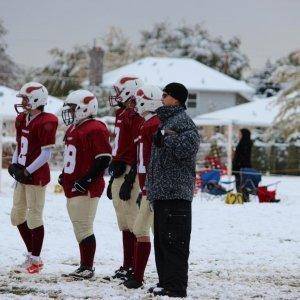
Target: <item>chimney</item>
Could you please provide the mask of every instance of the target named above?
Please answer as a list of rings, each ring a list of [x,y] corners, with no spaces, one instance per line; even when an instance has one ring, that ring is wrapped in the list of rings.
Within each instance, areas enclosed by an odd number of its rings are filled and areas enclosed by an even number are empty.
[[[90,86],[98,86],[102,83],[103,77],[103,65],[104,51],[101,47],[97,46],[96,47],[96,42],[94,39],[94,44],[93,48],[89,50],[90,61],[89,70],[89,76]]]

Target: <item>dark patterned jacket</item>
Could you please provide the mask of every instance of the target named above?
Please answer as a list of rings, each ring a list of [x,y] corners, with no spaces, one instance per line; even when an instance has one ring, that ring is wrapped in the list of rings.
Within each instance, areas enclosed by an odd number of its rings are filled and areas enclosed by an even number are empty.
[[[196,156],[198,149],[200,140],[198,132],[195,125],[191,119],[186,113],[183,107],[170,107],[164,106],[159,108],[156,112],[161,121],[161,127],[157,130],[165,130],[164,140],[161,148],[154,145],[152,145],[151,159],[147,169],[147,177],[146,186],[147,184],[148,199],[152,202],[159,200],[167,200],[176,199],[192,201],[193,197],[195,178],[195,168]]]

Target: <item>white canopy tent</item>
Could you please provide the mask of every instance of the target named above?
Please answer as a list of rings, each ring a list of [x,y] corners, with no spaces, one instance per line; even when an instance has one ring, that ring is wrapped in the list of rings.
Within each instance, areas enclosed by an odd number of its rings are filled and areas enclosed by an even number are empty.
[[[210,113],[197,116],[193,120],[197,126],[228,126],[227,139],[227,159],[228,173],[231,174],[232,156],[232,144],[233,126],[267,127],[270,127],[274,121],[279,111],[279,107],[276,104],[276,97],[272,97],[268,98],[262,99],[257,99],[252,102],[221,110]]]

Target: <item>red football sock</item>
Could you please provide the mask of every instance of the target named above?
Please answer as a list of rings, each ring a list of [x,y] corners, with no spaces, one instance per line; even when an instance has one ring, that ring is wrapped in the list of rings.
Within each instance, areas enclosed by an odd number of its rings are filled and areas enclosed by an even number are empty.
[[[96,248],[96,240],[94,234],[90,236],[81,241],[79,245],[80,249],[81,261],[81,266],[91,269],[93,268],[94,259]]]
[[[127,269],[129,268],[133,268],[133,262],[134,250],[135,236],[132,232],[128,231],[122,231],[123,241],[123,253],[124,257],[123,262],[123,267]]]
[[[137,242],[136,247],[135,267],[134,272],[134,279],[139,282],[142,282],[143,280],[145,269],[147,264],[151,249],[151,243],[149,242]]]
[[[133,271],[135,269],[136,257],[137,253],[136,255],[137,251],[137,242],[138,244],[136,236],[134,240],[134,244],[133,259]]]
[[[41,251],[43,243],[44,235],[44,226],[42,225],[38,227],[31,230],[32,236],[32,255],[35,256],[40,256]]]
[[[17,226],[17,227],[22,238],[26,246],[28,252],[32,252],[32,235],[31,231],[28,226],[26,220],[25,222]]]

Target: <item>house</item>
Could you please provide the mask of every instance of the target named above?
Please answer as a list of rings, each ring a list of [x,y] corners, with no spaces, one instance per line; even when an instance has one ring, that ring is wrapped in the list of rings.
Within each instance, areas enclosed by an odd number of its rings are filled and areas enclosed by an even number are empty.
[[[162,88],[167,84],[171,82],[179,82],[184,84],[189,91],[189,98],[187,104],[189,114],[193,117],[202,114],[222,109],[251,101],[251,99],[254,93],[254,89],[242,81],[236,80],[205,65],[193,59],[187,58],[147,57],[104,74],[101,86],[109,90],[115,82],[122,76],[127,75],[134,75],[144,80],[146,83],[156,85]]]

